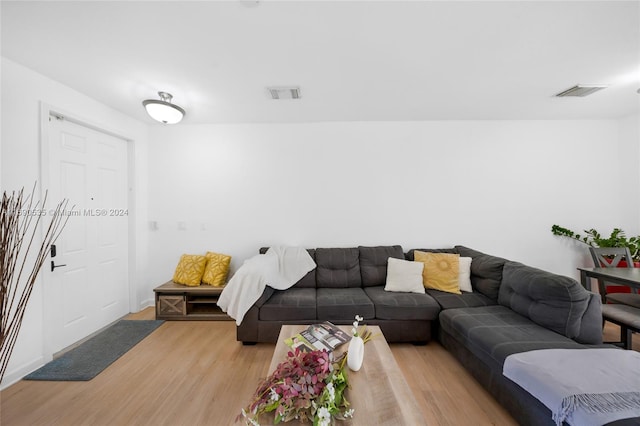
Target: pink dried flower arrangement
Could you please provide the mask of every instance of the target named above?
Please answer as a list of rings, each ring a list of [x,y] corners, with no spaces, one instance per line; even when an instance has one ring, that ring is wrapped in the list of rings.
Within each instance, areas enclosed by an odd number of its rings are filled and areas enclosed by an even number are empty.
[[[343,356],[336,360],[331,360],[331,355],[325,351],[304,352],[297,349],[288,352],[286,360],[278,365],[273,373],[268,377],[260,382],[250,405],[242,411],[240,418],[244,417],[246,423],[257,426],[260,414],[274,412],[274,424],[295,419],[302,421],[312,421],[315,426],[326,426],[330,424],[332,418],[341,419],[352,417],[353,410],[346,409],[349,405],[348,401],[343,397],[348,384],[345,368],[345,357]]]

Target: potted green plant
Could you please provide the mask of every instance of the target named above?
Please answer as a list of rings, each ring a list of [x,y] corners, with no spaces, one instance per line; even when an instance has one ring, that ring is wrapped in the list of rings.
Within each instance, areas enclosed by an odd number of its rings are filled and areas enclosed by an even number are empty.
[[[614,228],[609,237],[605,238],[599,232],[594,229],[584,230],[585,235],[581,235],[558,225],[553,225],[551,231],[555,235],[571,238],[593,247],[628,247],[631,253],[634,263],[638,267],[640,267],[640,236],[636,236],[627,238],[623,230],[619,228]]]

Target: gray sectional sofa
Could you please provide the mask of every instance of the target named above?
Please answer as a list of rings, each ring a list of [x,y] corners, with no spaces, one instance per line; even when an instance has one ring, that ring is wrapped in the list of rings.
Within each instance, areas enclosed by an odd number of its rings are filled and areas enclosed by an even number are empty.
[[[456,246],[454,251],[465,257],[471,257],[471,279],[474,293],[453,297],[447,294],[432,294],[443,308],[438,321],[438,340],[512,415],[521,425],[555,425],[549,409],[515,383],[503,376],[502,368],[507,355],[538,349],[565,348],[581,349],[602,345],[602,322],[600,297],[584,289],[577,281],[501,258],[489,255],[461,246]],[[477,291],[477,300],[468,298]]]
[[[413,260],[414,249],[404,253],[400,246],[377,247],[335,248],[308,250],[318,266],[289,290],[277,291],[268,288],[247,314],[237,330],[237,340],[244,342],[276,342],[281,324],[308,323],[326,320],[339,324],[350,324],[356,314],[363,316],[365,324],[379,325],[388,342],[408,342],[425,343],[435,336],[504,407],[523,425],[552,425],[551,412],[540,401],[501,374],[504,361],[509,354],[544,348],[586,348],[602,345],[602,322],[600,297],[584,289],[577,281],[461,246],[448,249],[418,249],[422,251],[454,253],[471,258],[471,280],[473,292],[458,295],[429,289],[425,294],[384,292],[387,258],[392,257]],[[636,419],[615,424],[636,424]]]
[[[403,342],[426,343],[431,339],[432,322],[436,320],[440,311],[440,305],[430,295],[410,293],[392,293],[384,291],[388,257],[404,259],[405,255],[401,246],[392,246],[345,248],[322,248],[307,250],[318,266],[288,290],[278,291],[267,287],[262,296],[246,314],[242,322],[237,328],[237,340],[245,343],[264,342],[276,342],[282,324],[309,324],[327,320],[337,324],[352,324],[356,314],[364,317],[364,323],[379,326],[388,342]],[[260,253],[266,252],[266,248],[261,248]]]

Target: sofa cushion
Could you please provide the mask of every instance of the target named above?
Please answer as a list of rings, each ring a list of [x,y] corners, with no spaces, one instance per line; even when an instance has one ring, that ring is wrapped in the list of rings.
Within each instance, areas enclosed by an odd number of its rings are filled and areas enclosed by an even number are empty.
[[[489,366],[502,366],[506,357],[511,354],[540,349],[563,348],[584,348],[585,346],[555,332],[540,326],[523,316],[502,305],[495,305],[483,307],[449,309],[443,310],[439,316],[439,323],[442,330],[452,336]]]
[[[315,259],[317,265],[316,274],[316,280],[317,288],[338,288],[361,287],[361,276],[359,264],[359,252],[358,248],[316,248]]]
[[[316,310],[316,289],[312,288],[296,288],[294,287],[287,290],[281,291],[276,290],[268,300],[260,307],[259,320],[272,321],[311,320],[317,319]]]
[[[178,265],[176,267],[173,277],[173,282],[188,286],[199,286],[206,267],[207,259],[205,256],[199,255],[195,255],[183,254],[180,258]]]
[[[385,285],[387,272],[387,264],[388,258],[404,259],[404,253],[402,247],[398,245],[386,246],[368,247],[358,246],[361,278],[363,287],[376,286]]]
[[[455,248],[435,249],[427,249],[415,248],[417,249],[412,249],[408,251],[405,255],[405,259],[407,260],[414,261],[415,259],[414,252],[417,251],[425,252],[430,253],[450,253],[454,254],[458,253],[456,249]]]
[[[421,294],[425,294],[425,289],[423,285],[423,274],[424,264],[421,262],[409,261],[401,259],[389,258],[388,261],[387,275],[384,290],[388,292],[409,292]]]
[[[212,252],[208,252],[204,255],[207,259],[206,266],[201,280],[203,284],[214,286],[221,286],[225,285],[229,270],[231,258],[231,256],[219,253]]]
[[[488,297],[494,300],[498,301],[498,294],[502,279],[502,271],[504,265],[508,260],[499,257],[488,255],[478,251],[462,246],[455,246],[455,248],[461,256],[472,258],[471,269],[471,282],[474,289]]]
[[[368,297],[372,300],[375,307],[375,315],[376,319],[391,320],[435,320],[440,312],[440,307],[436,301],[430,296],[426,294],[386,292],[382,286],[376,287],[368,287],[364,289]]]
[[[589,304],[590,294],[576,281],[571,278],[551,273],[515,262],[507,262],[504,266],[503,277],[498,299],[499,303],[528,318],[540,325],[570,338],[575,338],[580,332],[582,318]]]
[[[358,314],[365,319],[371,319],[375,318],[375,312],[373,303],[362,288],[318,288],[316,301],[317,309],[317,316],[318,320],[338,320],[353,319]]]
[[[478,292],[464,292],[461,294],[455,294],[432,289],[428,289],[426,293],[434,298],[443,309],[450,309],[468,307],[475,307],[496,305],[497,302]]]
[[[459,263],[460,268],[459,285],[461,291],[465,291],[472,292],[473,290],[471,286],[471,267],[472,259],[469,257],[464,257],[460,254]],[[413,261],[415,260],[415,252],[417,251],[429,253],[440,253],[459,254],[455,248],[450,248],[446,249],[410,249],[405,255],[405,259]]]
[[[415,251],[414,256],[417,261],[424,263],[423,278],[424,287],[428,289],[434,289],[460,294],[459,279],[459,254],[441,253],[434,253]]]
[[[316,288],[316,268],[308,272],[304,277],[294,284],[294,287],[299,288]],[[307,251],[313,260],[315,261],[315,249],[307,249]],[[259,249],[259,254],[265,254],[270,247],[263,247]]]
[[[263,306],[271,297],[277,290],[273,289],[273,288],[267,285],[259,299],[254,303],[254,306],[259,308]]]
[[[459,256],[459,287],[461,291],[474,292],[471,284],[471,268],[472,258],[468,257]]]

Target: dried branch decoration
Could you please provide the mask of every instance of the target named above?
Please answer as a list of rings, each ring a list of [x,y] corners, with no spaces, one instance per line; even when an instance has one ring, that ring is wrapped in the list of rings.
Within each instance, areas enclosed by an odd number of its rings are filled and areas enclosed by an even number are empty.
[[[25,197],[24,188],[18,192],[3,192],[0,209],[0,381],[2,380],[19,333],[27,304],[30,297],[39,272],[49,252],[50,247],[59,237],[69,218],[64,214],[69,200],[62,200],[54,209],[46,210],[47,192],[42,201],[34,201],[36,188],[35,184],[31,194]],[[43,224],[42,233],[42,241],[37,252],[31,253],[32,249],[37,247],[40,225],[45,216],[52,216],[48,224]]]

